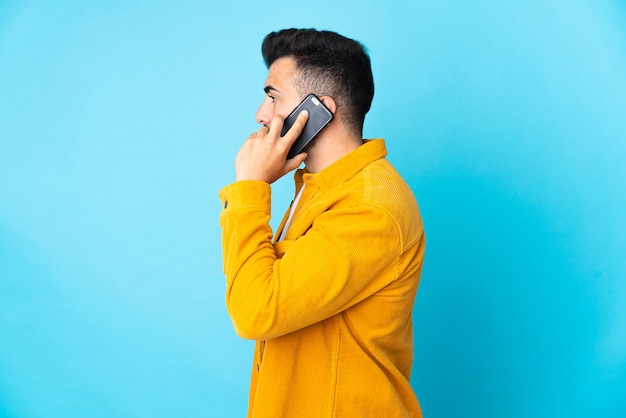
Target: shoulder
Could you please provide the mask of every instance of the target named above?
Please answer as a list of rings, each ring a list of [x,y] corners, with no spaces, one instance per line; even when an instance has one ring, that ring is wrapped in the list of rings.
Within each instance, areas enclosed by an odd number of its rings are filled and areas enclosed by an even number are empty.
[[[410,187],[392,165],[385,158],[381,158],[366,166],[362,172],[363,190],[363,204],[370,206],[386,214],[397,229],[406,247],[420,239],[423,233],[423,224],[416,199]]]

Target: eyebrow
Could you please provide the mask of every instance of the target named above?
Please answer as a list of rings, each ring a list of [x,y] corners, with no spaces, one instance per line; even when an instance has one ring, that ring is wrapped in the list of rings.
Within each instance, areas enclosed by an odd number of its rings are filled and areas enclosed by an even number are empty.
[[[264,90],[266,94],[272,92],[280,93],[280,91],[274,87],[270,85],[264,87]]]

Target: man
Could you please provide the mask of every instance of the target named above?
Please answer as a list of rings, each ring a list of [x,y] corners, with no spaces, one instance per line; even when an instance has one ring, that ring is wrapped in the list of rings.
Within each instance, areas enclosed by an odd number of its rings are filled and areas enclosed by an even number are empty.
[[[269,70],[264,88],[266,95],[255,117],[263,126],[244,142],[235,160],[236,182],[219,191],[224,209],[220,217],[226,285],[226,304],[237,334],[256,341],[248,417],[421,417],[420,407],[409,383],[413,353],[412,309],[422,267],[425,239],[418,207],[410,189],[385,158],[386,150],[382,139],[362,140],[363,119],[370,107],[374,89],[369,57],[361,44],[333,32],[291,29],[267,34],[261,50]],[[284,118],[310,93],[315,93],[335,116],[304,152],[287,161],[286,155],[308,119],[306,112],[300,115],[290,130],[281,138]],[[271,183],[304,163],[306,168],[295,173],[296,197],[274,236],[270,226]]]

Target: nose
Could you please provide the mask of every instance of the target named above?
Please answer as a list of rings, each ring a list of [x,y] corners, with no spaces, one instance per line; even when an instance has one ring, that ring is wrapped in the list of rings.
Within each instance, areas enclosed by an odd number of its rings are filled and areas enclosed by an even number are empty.
[[[269,125],[273,117],[271,109],[271,102],[269,98],[265,98],[261,104],[257,112],[255,117],[257,122],[265,125]]]

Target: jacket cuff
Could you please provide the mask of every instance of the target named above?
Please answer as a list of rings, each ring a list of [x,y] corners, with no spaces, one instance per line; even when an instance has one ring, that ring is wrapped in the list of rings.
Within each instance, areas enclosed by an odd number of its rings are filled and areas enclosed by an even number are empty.
[[[243,180],[231,184],[220,190],[219,197],[222,203],[223,211],[231,211],[243,208],[256,208],[265,211],[269,213],[271,209],[271,188],[269,184],[263,181]]]

